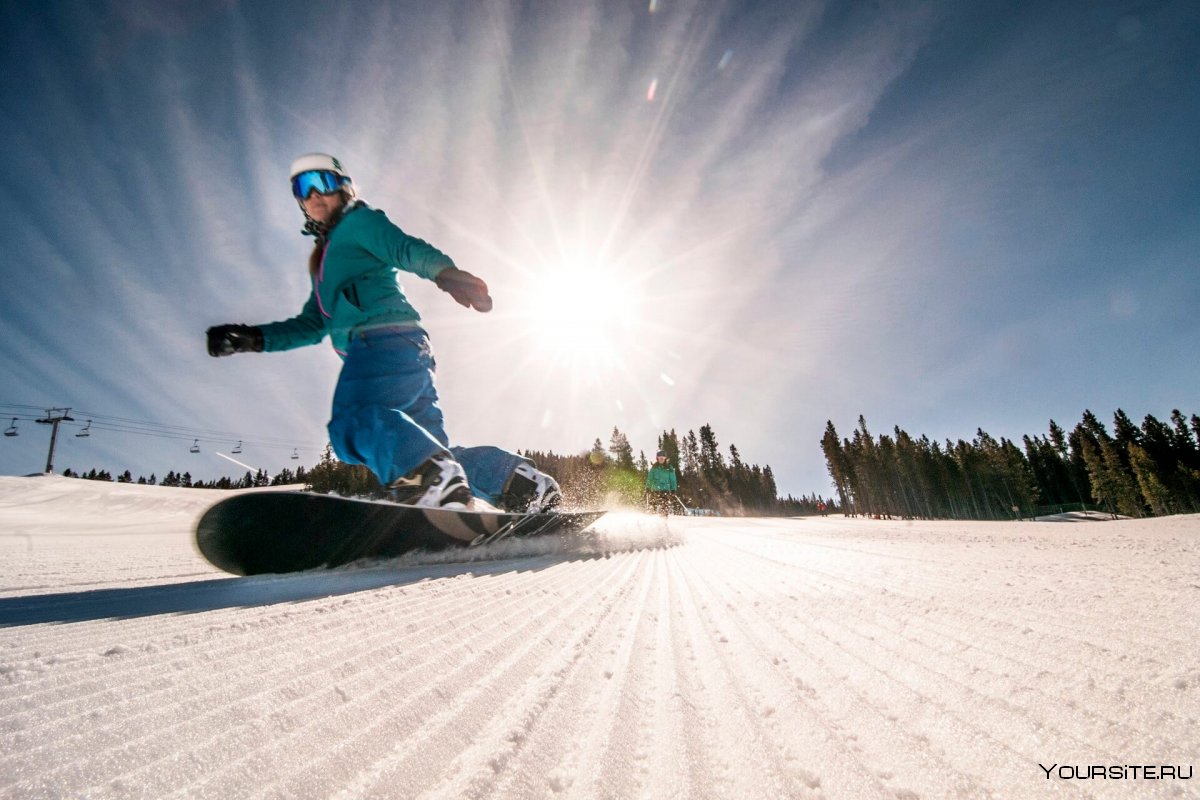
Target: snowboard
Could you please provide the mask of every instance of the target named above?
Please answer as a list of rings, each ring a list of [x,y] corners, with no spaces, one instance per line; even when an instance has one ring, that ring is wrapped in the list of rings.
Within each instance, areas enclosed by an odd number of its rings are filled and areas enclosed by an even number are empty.
[[[603,515],[603,511],[580,512],[516,513],[426,508],[300,492],[258,492],[232,496],[207,509],[196,526],[196,543],[203,556],[216,567],[237,575],[283,573],[338,566],[362,559],[392,557],[417,549],[434,550],[482,545],[506,538],[581,531]]]

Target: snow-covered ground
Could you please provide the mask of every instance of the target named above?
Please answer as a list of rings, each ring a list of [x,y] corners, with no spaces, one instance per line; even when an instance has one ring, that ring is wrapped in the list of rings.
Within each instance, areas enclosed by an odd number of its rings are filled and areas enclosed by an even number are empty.
[[[229,577],[206,565],[191,545],[191,525],[222,493],[47,478],[0,478],[0,798],[328,797],[677,798],[1200,797],[1200,778],[1161,777],[1165,766],[1187,775],[1200,763],[1200,516],[1148,520],[993,523],[875,521],[858,519],[693,519],[611,515],[585,541],[514,542],[458,564],[444,556],[289,576]],[[1081,780],[1095,764],[1109,777]]]

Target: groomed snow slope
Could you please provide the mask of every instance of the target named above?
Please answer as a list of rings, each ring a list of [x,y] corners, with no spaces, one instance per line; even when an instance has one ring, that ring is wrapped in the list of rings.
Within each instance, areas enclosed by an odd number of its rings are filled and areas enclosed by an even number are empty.
[[[512,543],[474,556],[493,560],[454,564],[444,556],[290,576],[228,577],[208,566],[192,548],[190,525],[221,492],[116,485],[49,477],[0,479],[0,798],[330,797],[675,798],[1200,797],[1200,778],[1064,778],[1091,765],[1196,767],[1200,761],[1200,517],[1098,522],[951,523],[842,519],[691,519],[612,515],[586,540]]]

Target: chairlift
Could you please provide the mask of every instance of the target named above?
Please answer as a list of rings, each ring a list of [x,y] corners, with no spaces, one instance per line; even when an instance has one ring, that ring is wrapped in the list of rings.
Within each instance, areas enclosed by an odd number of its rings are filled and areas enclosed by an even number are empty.
[[[90,427],[93,421],[88,420],[85,426],[82,430],[75,434],[76,437],[82,438],[90,436]]]
[[[231,450],[232,454],[238,454],[242,453],[243,442],[239,440],[236,446]]]
[[[298,449],[294,449],[292,456],[291,454],[291,459],[294,460],[299,460]]]
[[[198,444],[198,439],[195,439],[193,444],[188,452],[195,454],[201,452],[200,448]]]
[[[6,437],[14,437],[18,435],[18,431],[16,427],[17,418],[14,417],[9,427],[3,432]]]

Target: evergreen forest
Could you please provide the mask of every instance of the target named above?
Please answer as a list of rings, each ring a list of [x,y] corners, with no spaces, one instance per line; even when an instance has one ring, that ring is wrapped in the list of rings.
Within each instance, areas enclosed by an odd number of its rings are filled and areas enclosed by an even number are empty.
[[[706,424],[681,436],[673,429],[660,434],[654,451],[649,456],[640,448],[635,458],[633,447],[624,433],[614,426],[607,445],[598,437],[588,453],[572,455],[533,451],[523,453],[559,481],[567,500],[581,507],[640,506],[647,473],[657,451],[666,452],[668,463],[676,469],[679,487],[676,493],[681,511],[686,508],[694,512],[738,516],[787,516],[817,513],[830,502],[818,495],[780,498],[771,466],[747,463],[734,443],[723,453],[711,424]]]
[[[681,437],[673,430],[658,435],[656,449],[665,451],[678,476],[678,510],[726,515],[795,515],[815,513],[827,503],[820,496],[779,498],[771,466],[746,463],[735,444],[729,447],[727,456],[721,451],[713,427],[706,425]],[[519,452],[560,483],[567,507],[585,508],[642,507],[646,477],[653,456],[640,449],[636,456],[627,436],[614,426],[607,445],[598,437],[588,452],[567,455],[529,450]],[[318,464],[306,474],[312,491],[332,492],[348,496],[384,496],[381,487],[367,468],[339,463],[328,447]]]
[[[1168,423],[1148,414],[1139,427],[1120,409],[1114,415],[1112,432],[1089,410],[1069,433],[1052,420],[1047,435],[1023,437],[1021,446],[1005,438],[996,439],[979,428],[973,440],[939,443],[924,436],[916,438],[896,426],[893,435],[872,436],[862,416],[850,438],[840,438],[831,420],[820,442],[841,508],[845,514],[904,518],[1011,519],[1089,508],[1130,517],[1200,512],[1200,416],[1173,411]]]
[[[1022,518],[1084,509],[1135,518],[1200,512],[1200,416],[1173,410],[1167,422],[1147,414],[1139,425],[1118,408],[1110,429],[1089,410],[1069,432],[1051,419],[1047,434],[1023,437],[1020,443],[978,429],[973,439],[938,442],[894,427],[891,434],[872,435],[863,416],[849,437],[841,437],[830,420],[820,442],[836,496],[779,497],[772,467],[749,462],[734,444],[723,450],[710,424],[680,435],[673,429],[659,434],[654,448],[665,452],[678,477],[678,510],[736,516],[788,516],[834,512],[877,517],[992,520]],[[528,450],[520,452],[558,480],[570,507],[643,506],[646,474],[654,459],[615,426],[606,442],[596,437],[590,451],[572,454]],[[384,497],[383,490],[368,469],[339,462],[328,445],[317,465],[269,476],[265,471],[209,481],[194,481],[188,472],[134,478],[129,471],[116,475],[95,468],[83,474],[66,469],[63,475],[88,479],[169,486],[227,489],[302,484],[310,490],[350,496]]]

